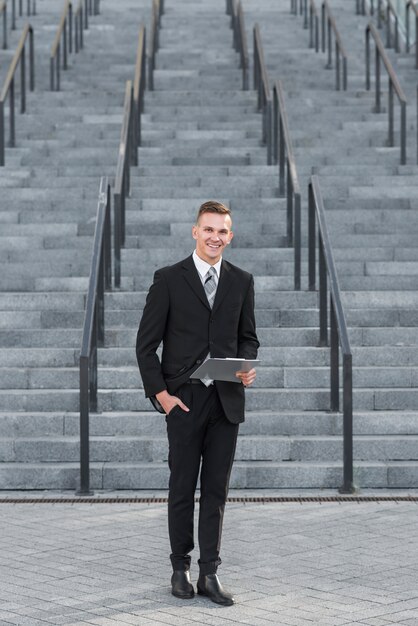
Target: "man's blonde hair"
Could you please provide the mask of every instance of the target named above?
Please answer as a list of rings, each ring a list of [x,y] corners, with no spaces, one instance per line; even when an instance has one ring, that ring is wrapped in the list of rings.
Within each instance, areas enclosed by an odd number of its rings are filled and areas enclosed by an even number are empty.
[[[199,208],[196,220],[196,224],[198,224],[201,215],[205,213],[214,213],[228,215],[232,219],[231,215],[231,211],[228,207],[221,203],[213,200],[211,200],[202,204]]]

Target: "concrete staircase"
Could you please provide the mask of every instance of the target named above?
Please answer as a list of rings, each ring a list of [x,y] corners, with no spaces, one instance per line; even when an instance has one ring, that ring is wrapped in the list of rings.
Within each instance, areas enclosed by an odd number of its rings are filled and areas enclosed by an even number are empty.
[[[365,92],[364,40],[367,18],[355,16],[355,3],[336,0],[330,2],[348,57],[348,92],[334,92],[335,70],[325,70],[326,56],[308,49],[309,33],[302,28],[303,18],[291,16],[288,3],[272,4],[260,16],[255,2],[247,0],[245,6],[248,24],[256,20],[260,22],[270,76],[281,78],[285,88],[297,163],[305,192],[310,173],[319,174],[343,293],[354,356],[355,459],[361,459],[360,447],[365,446],[369,460],[376,461],[372,473],[386,475],[387,486],[414,487],[418,483],[416,449],[418,384],[416,350],[418,340],[416,315],[418,275],[416,240],[418,224],[416,194],[418,182],[418,169],[416,165],[416,72],[412,55],[389,53],[409,101],[408,114],[408,166],[399,166],[399,111],[395,112],[396,148],[387,148],[387,79],[382,69],[384,114],[373,113],[374,92]],[[281,23],[280,38],[273,26]]]
[[[231,486],[239,488],[338,488],[342,481],[341,415],[329,413],[329,349],[317,347],[317,294],[306,291],[306,262],[302,292],[293,291],[293,251],[285,247],[285,200],[278,197],[277,168],[267,166],[254,91],[241,92],[241,77],[223,0],[167,2],[162,22],[154,92],[147,92],[139,166],[132,170],[132,192],[127,207],[127,238],[122,260],[122,289],[106,294],[106,346],[99,351],[99,413],[91,415],[91,484],[93,488],[159,489],[167,486],[165,422],[144,397],[135,360],[135,334],[154,270],[188,255],[193,247],[190,231],[199,204],[212,197],[227,202],[233,210],[235,237],[227,258],[254,273],[261,365],[256,387],[247,391],[247,420],[241,429]],[[148,2],[102,1],[102,14],[92,20],[86,47],[63,77],[61,94],[39,91],[30,98],[29,114],[18,120],[19,148],[7,152],[2,184],[0,257],[7,269],[0,278],[0,488],[76,488],[78,477],[78,358],[99,176],[115,172],[125,79],[132,77],[139,18],[148,19]],[[333,92],[334,75],[322,69],[324,58],[307,49],[307,34],[300,19],[290,15],[288,1],[260,3],[243,0],[249,41],[252,24],[259,21],[271,77],[283,79],[299,171],[304,193],[312,166],[321,177],[347,310],[355,369],[355,481],[362,487],[408,487],[417,484],[416,446],[418,415],[415,411],[417,359],[414,277],[413,189],[392,181],[412,180],[417,171],[413,165],[398,169],[398,149],[384,148],[384,132],[371,112],[372,96],[364,92],[361,46],[364,18],[355,17],[352,3],[334,2],[337,22],[353,35],[353,58],[349,62],[349,92]],[[383,193],[376,188],[383,176],[386,182]]]

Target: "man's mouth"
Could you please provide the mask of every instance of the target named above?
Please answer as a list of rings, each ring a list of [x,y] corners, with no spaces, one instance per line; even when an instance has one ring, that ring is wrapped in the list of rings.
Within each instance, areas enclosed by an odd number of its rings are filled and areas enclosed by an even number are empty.
[[[221,244],[214,244],[208,243],[207,245],[211,248],[216,249],[220,248],[221,246]]]

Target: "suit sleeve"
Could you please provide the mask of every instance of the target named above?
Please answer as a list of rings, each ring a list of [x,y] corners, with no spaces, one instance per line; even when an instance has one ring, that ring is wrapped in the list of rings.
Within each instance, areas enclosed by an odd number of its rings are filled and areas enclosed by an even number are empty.
[[[256,332],[255,314],[254,281],[253,277],[251,276],[247,292],[243,304],[240,317],[238,332],[238,352],[237,356],[241,358],[254,359],[257,357],[257,351],[260,344],[257,337]]]
[[[161,272],[157,271],[154,276],[154,280],[149,291],[137,334],[136,349],[137,359],[144,387],[146,397],[152,396],[166,389],[166,384],[163,376],[160,359],[157,354],[157,350],[164,337],[169,309],[169,296],[168,287],[165,279]]]

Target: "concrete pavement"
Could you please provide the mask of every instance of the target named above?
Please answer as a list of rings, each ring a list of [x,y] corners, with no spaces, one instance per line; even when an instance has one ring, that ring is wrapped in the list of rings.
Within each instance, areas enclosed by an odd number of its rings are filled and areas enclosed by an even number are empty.
[[[38,626],[47,624],[73,626],[92,624],[99,626],[130,625],[152,626],[202,624],[213,626],[244,624],[255,626],[349,625],[356,624],[379,626],[390,624],[418,625],[418,564],[417,501],[252,503],[228,502],[225,518],[221,567],[219,573],[223,584],[236,594],[236,606],[222,608],[198,596],[190,601],[180,601],[170,594],[170,570],[165,503],[63,503],[60,499],[73,496],[73,492],[2,492],[0,500],[0,625]],[[229,496],[254,496],[319,495],[312,492],[251,492],[236,491]],[[165,493],[103,493],[97,498],[165,496]],[[198,577],[196,549],[192,565],[192,581]],[[25,498],[25,503],[11,504],[12,498]],[[54,504],[41,501],[52,496],[58,499]],[[321,492],[321,496],[335,496],[337,492]],[[400,492],[383,492],[398,498]],[[418,496],[417,490],[408,495]]]

